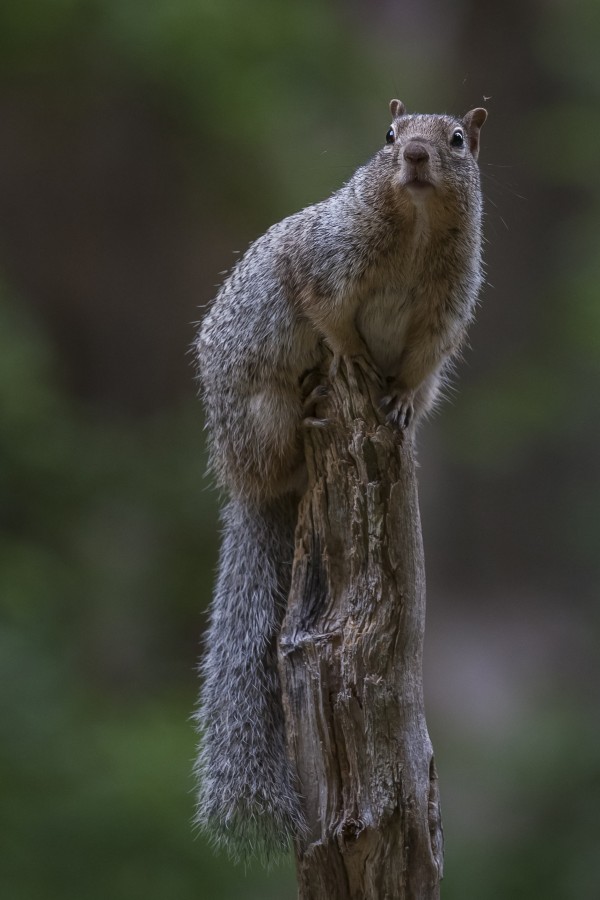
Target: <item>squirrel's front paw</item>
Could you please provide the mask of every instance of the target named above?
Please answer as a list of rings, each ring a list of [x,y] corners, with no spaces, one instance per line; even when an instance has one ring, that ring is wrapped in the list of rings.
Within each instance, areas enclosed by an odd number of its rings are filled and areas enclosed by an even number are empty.
[[[327,386],[323,384],[318,384],[303,401],[303,418],[302,423],[304,427],[315,427],[322,428],[329,425],[329,420],[317,415],[317,407],[321,402],[327,398],[329,392]]]
[[[324,427],[330,424],[328,420],[318,415],[318,406],[327,398],[329,391],[327,384],[323,380],[323,374],[317,369],[313,369],[303,374],[300,381],[300,387],[302,402],[302,412],[303,416],[302,423],[305,427]]]
[[[414,391],[406,389],[398,389],[382,398],[380,404],[382,409],[386,414],[386,421],[390,424],[402,430],[406,430],[411,423],[414,417]]]
[[[340,364],[342,359],[346,367],[346,370],[351,378],[356,378],[355,369],[358,369],[366,380],[374,383],[376,387],[380,388],[384,386],[384,381],[380,371],[366,350],[357,354],[340,355],[334,354],[329,371],[329,377],[330,381],[334,380],[338,373]]]
[[[373,383],[376,387],[381,388],[384,384],[384,379],[379,369],[370,356],[371,355],[365,353],[349,359],[350,365],[356,365],[362,373],[365,378]]]

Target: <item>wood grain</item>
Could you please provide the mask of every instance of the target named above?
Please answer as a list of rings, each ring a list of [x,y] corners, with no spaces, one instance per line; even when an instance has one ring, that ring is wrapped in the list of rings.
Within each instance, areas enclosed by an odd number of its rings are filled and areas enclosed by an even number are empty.
[[[279,646],[288,749],[296,768],[308,826],[306,837],[297,842],[296,855],[300,900],[397,900],[438,898],[442,872],[443,842],[436,770],[423,710],[422,657],[425,614],[425,574],[412,440],[386,426],[375,400],[373,388],[356,366],[342,365],[321,411],[330,421],[329,427],[308,429],[305,442],[310,483],[300,505],[291,588]]]

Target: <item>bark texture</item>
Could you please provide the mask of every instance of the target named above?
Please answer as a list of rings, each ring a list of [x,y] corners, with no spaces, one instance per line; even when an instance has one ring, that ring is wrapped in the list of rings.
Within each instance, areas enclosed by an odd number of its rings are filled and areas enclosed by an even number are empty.
[[[311,429],[305,438],[310,484],[300,506],[291,592],[280,639],[280,660],[289,754],[297,770],[308,824],[307,836],[295,846],[300,900],[399,900],[439,898],[443,845],[436,770],[424,715],[422,669],[425,605],[424,565],[412,442],[386,426],[359,371],[341,372],[332,385],[324,412],[332,422],[326,430]]]

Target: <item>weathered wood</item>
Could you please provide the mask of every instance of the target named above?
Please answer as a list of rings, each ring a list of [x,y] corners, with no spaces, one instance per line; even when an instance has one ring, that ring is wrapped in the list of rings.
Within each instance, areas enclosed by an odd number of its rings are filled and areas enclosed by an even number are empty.
[[[289,753],[297,769],[309,830],[296,848],[300,900],[405,900],[438,898],[442,866],[442,834],[437,782],[432,749],[425,722],[422,683],[422,655],[425,609],[424,565],[412,442],[386,426],[360,371],[342,371],[334,381],[324,411],[332,423],[325,429],[309,429],[306,440],[310,485],[300,505],[291,591],[280,640],[280,660]]]

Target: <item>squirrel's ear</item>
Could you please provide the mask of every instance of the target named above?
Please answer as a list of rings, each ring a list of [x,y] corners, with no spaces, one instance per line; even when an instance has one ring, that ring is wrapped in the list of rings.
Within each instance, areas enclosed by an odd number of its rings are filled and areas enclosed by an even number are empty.
[[[405,114],[406,110],[405,105],[401,101],[396,99],[392,99],[389,104],[389,108],[393,118],[399,117]]]
[[[469,137],[469,141],[470,149],[475,159],[477,159],[479,151],[479,134],[480,130],[487,118],[487,111],[483,108],[475,108],[467,113],[463,118],[464,123]]]

